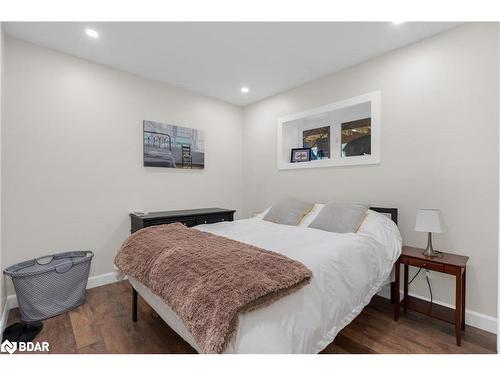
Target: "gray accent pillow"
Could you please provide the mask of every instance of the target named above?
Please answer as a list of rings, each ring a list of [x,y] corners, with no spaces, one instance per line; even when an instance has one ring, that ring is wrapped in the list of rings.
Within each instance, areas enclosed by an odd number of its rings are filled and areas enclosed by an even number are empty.
[[[297,225],[301,220],[312,208],[315,205],[312,203],[301,201],[297,199],[291,198],[286,198],[281,200],[272,206],[268,213],[264,216],[263,220],[269,221],[274,223],[288,225]]]
[[[326,205],[319,213],[313,222],[309,226],[309,227],[331,232],[342,233],[355,233],[359,228],[366,215],[369,206],[364,204],[354,203],[343,203],[331,202]]]

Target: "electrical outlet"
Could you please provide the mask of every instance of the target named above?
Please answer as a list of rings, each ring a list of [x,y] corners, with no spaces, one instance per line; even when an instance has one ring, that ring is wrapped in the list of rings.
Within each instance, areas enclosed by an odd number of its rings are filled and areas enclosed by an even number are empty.
[[[425,270],[425,276],[430,280],[432,279],[432,275],[430,270]]]

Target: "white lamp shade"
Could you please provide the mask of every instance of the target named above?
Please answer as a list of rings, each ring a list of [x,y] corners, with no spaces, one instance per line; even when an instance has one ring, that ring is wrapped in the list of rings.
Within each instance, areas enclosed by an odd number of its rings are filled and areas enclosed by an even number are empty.
[[[446,231],[446,228],[442,216],[441,211],[437,209],[418,209],[416,219],[415,231],[429,232],[436,233],[442,233]]]

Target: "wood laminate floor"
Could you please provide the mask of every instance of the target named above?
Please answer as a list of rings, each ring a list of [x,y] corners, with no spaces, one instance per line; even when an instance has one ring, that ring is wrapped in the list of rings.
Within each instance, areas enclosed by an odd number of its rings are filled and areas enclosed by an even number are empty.
[[[134,323],[130,319],[131,301],[131,292],[129,283],[125,281],[88,290],[86,303],[72,311],[44,321],[44,329],[34,341],[49,341],[51,353],[194,353],[194,349],[169,328],[139,296],[138,322]],[[496,353],[496,335],[468,326],[464,334],[461,347],[455,346],[454,325],[432,319],[420,314],[412,312],[402,314],[398,322],[393,321],[392,306],[387,299],[376,296],[357,318],[340,332],[335,339],[322,353]],[[9,315],[9,324],[19,320],[19,309],[12,309]]]

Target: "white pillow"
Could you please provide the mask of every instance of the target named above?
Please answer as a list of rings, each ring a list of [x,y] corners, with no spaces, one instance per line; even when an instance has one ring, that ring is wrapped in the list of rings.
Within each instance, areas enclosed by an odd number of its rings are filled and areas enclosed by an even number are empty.
[[[269,207],[262,212],[252,217],[252,218],[256,219],[261,220],[265,217],[271,208],[272,207]]]
[[[392,250],[393,254],[393,258],[398,256],[401,250],[402,244],[402,237],[396,224],[389,218],[383,214],[376,212],[372,210],[368,210],[365,218],[357,232],[358,235],[367,235],[373,238],[387,248]]]
[[[313,207],[302,219],[297,226],[302,227],[308,227],[310,223],[312,223],[322,209],[325,205],[325,204],[316,203]]]

